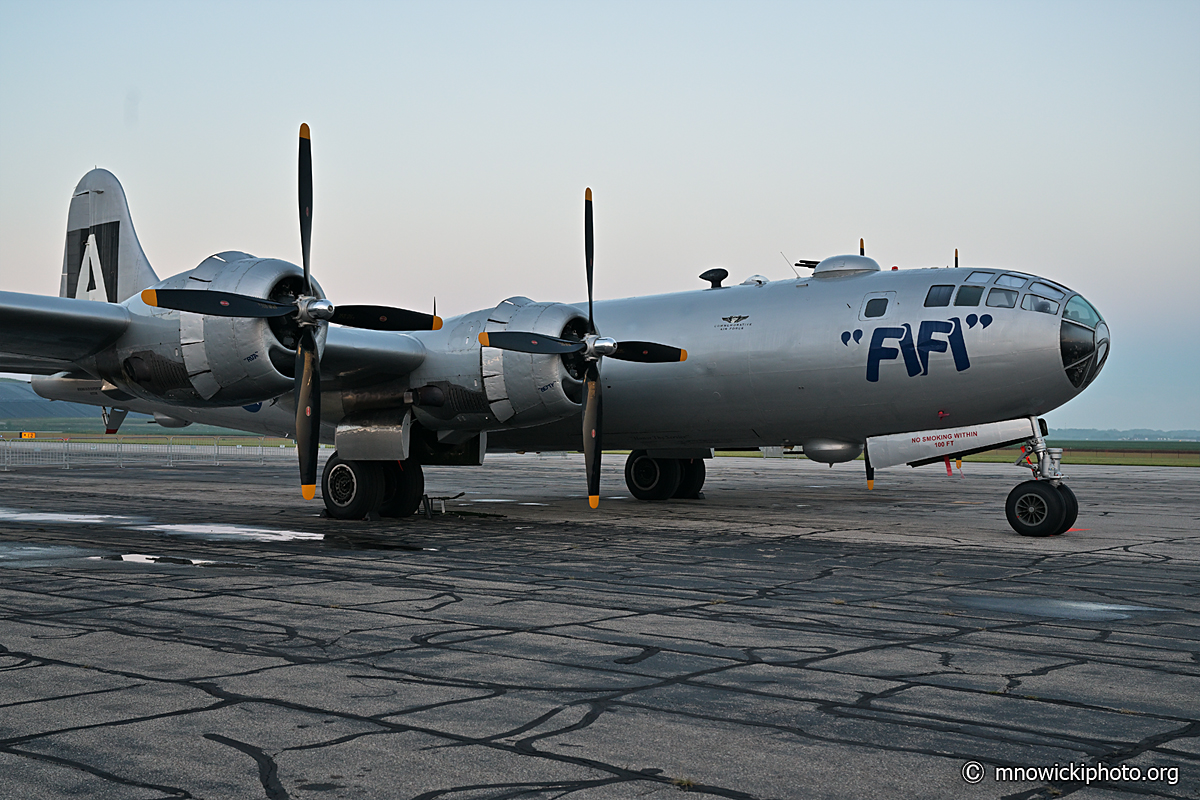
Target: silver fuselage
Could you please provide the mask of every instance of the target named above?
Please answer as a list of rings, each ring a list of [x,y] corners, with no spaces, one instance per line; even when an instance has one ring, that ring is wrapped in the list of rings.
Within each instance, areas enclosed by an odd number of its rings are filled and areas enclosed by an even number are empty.
[[[1016,308],[923,306],[931,285],[961,285],[977,268],[887,271],[789,280],[601,302],[594,306],[598,329],[607,337],[668,342],[688,350],[687,362],[677,364],[638,364],[608,360],[603,363],[606,447],[754,447],[793,444],[819,438],[859,443],[874,435],[981,423],[1042,414],[1065,403],[1080,392],[1067,378],[1060,349],[1060,315]],[[867,380],[868,354],[876,328],[901,328],[908,323],[916,338],[924,321],[950,321],[959,318],[970,367],[958,370],[952,351],[930,352],[923,372],[911,377],[902,356],[878,362],[878,380]],[[544,447],[579,439],[569,422],[492,438],[494,445]],[[884,317],[863,317],[864,298],[879,294],[890,297]],[[992,316],[989,326],[964,324],[969,314]]]
[[[1045,280],[1064,294],[1055,312],[984,305],[989,285],[978,306],[925,306],[932,285],[959,286],[983,268],[939,268],[826,275],[597,302],[594,312],[599,332],[615,339],[665,342],[688,350],[686,362],[652,365],[605,359],[601,365],[604,393],[605,448],[744,448],[796,444],[816,439],[861,443],[869,436],[983,423],[1042,414],[1065,403],[1081,391],[1068,379],[1060,346],[1063,308],[1074,292]],[[423,344],[426,358],[414,375],[455,362],[463,375],[480,361],[480,346],[471,338],[493,312],[487,309],[447,320],[444,331],[391,335]],[[292,433],[292,404],[288,393],[254,408],[158,408],[178,418],[276,435]],[[490,450],[578,449],[581,424],[577,415],[515,430],[488,416],[474,423],[489,431]],[[332,442],[341,407],[332,396],[324,405],[323,440]],[[868,299],[888,298],[883,315],[866,317]],[[357,333],[331,326],[327,337],[331,344]],[[1026,273],[1021,298],[1038,278]],[[145,401],[130,403],[135,410],[155,410]],[[528,359],[554,359],[558,356],[519,356]],[[994,269],[991,278],[1013,273]],[[922,344],[915,366],[912,351]]]

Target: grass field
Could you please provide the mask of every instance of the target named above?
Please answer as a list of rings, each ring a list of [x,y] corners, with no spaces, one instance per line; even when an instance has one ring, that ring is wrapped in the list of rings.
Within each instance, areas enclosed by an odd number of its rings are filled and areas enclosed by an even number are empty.
[[[1166,448],[1161,445],[1176,444],[1188,444],[1196,447],[1196,443],[1155,442],[1156,448],[1133,448],[1126,445],[1143,444],[1135,442],[1087,442],[1085,447],[1074,446],[1079,443],[1057,443],[1050,441],[1050,446],[1063,448],[1063,463],[1070,464],[1126,465],[1143,466],[1177,466],[1200,467],[1200,449]],[[964,458],[965,462],[1014,462],[1020,454],[1019,449],[989,451]]]
[[[6,438],[12,438],[12,434],[24,431],[34,431],[59,438],[65,435],[75,436],[88,434],[105,435],[105,427],[97,409],[96,417],[49,418],[27,419],[12,418],[0,420],[0,433]],[[180,435],[234,437],[255,435],[221,427],[195,424],[177,429],[166,429],[144,416],[135,417],[131,415],[121,427],[120,434],[127,435],[169,436],[176,432]]]

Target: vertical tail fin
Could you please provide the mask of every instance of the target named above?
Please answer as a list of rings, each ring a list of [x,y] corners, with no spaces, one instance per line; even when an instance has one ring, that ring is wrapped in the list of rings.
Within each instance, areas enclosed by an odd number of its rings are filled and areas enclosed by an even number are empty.
[[[69,208],[65,251],[59,296],[113,303],[120,303],[144,289],[157,283],[159,279],[151,267],[136,236],[123,189],[114,175],[106,170],[94,169],[85,175],[76,187]]]

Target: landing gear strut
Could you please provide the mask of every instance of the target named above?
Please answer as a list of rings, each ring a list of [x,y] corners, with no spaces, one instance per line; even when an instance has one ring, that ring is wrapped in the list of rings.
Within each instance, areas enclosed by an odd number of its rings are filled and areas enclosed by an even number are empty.
[[[353,520],[362,519],[373,513],[386,517],[406,517],[412,515],[419,507],[424,491],[423,473],[420,465],[413,459],[402,461],[344,461],[336,452],[327,460],[322,476],[322,496],[329,516],[338,519]]]
[[[1029,464],[1025,452],[1016,464],[1032,469],[1034,479],[1018,484],[1009,494],[1005,507],[1007,519],[1014,530],[1021,535],[1035,537],[1058,535],[1067,531],[1076,521],[1079,509],[1078,502],[1072,490],[1062,482],[1061,464],[1062,450],[1058,448],[1047,448],[1039,421],[1034,419],[1035,434],[1030,440],[1030,447],[1037,463],[1036,467]]]

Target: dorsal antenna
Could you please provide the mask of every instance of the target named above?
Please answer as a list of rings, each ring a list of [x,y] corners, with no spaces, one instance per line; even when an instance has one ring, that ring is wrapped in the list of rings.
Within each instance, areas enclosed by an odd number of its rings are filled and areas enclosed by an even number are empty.
[[[785,260],[796,275],[799,279],[801,277],[799,272],[781,249],[780,254]]]

